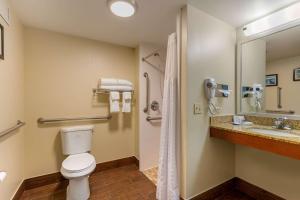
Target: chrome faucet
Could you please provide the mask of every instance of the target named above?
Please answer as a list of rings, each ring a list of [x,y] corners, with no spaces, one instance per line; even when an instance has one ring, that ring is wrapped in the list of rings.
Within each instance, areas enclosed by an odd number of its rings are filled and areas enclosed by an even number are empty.
[[[289,130],[292,128],[287,124],[287,119],[289,118],[285,117],[278,117],[280,118],[276,118],[274,121],[274,125],[276,129]]]

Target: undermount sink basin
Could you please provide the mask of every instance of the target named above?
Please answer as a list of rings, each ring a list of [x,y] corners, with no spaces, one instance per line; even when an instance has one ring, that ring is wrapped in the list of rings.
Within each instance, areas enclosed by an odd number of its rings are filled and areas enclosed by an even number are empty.
[[[269,129],[257,128],[249,128],[251,131],[267,135],[274,136],[290,137],[300,137],[300,135],[291,134],[290,132],[283,130],[278,130],[274,129],[274,130]]]

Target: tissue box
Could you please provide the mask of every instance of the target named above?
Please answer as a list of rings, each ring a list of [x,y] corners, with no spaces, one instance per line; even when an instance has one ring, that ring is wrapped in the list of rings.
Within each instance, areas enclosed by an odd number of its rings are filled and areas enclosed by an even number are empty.
[[[243,122],[244,120],[245,122],[245,117],[243,116],[233,116],[233,124],[237,125],[241,125]]]

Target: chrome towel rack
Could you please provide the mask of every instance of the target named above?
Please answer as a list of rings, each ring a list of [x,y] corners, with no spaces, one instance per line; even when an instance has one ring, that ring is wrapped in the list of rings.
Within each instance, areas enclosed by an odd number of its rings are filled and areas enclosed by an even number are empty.
[[[114,90],[110,90],[98,88],[94,88],[93,91],[93,93],[94,95],[99,94],[108,94],[112,91],[125,92],[132,92],[130,93],[134,94],[134,90],[133,89],[131,90],[126,91]]]
[[[151,121],[155,121],[160,120],[163,118],[161,117],[153,117],[149,116],[145,119],[150,122]]]
[[[38,124],[55,123],[59,122],[63,122],[78,121],[91,121],[89,120],[96,121],[102,121],[109,120],[113,117],[110,115],[106,116],[101,116],[89,117],[85,117],[69,118],[53,118],[47,119],[43,118],[39,118],[37,121]]]
[[[1,137],[10,133],[18,129],[26,124],[26,123],[19,120],[18,120],[16,125],[8,129],[1,132],[0,133],[0,137]]]

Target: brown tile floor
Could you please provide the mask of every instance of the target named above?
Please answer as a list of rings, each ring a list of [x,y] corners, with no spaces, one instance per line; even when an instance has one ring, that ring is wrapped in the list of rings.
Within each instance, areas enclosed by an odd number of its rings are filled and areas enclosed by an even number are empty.
[[[90,178],[91,188],[91,200],[155,200],[155,186],[143,173],[139,172],[138,168],[134,165],[131,165],[109,170],[108,170],[93,174]],[[66,200],[66,188],[67,184],[63,183],[57,184],[57,183],[25,191],[20,200]],[[227,193],[222,195],[214,200],[255,200],[243,194],[237,191],[230,191]]]
[[[91,188],[91,200],[155,200],[155,185],[142,174],[135,165],[131,165],[109,170],[108,170],[93,174],[90,178]],[[64,200],[66,191],[65,192],[66,184],[53,184],[37,188],[31,190],[25,191],[21,199],[24,200]]]
[[[245,194],[235,190],[231,190],[233,191],[230,191],[220,196],[213,200],[256,200],[252,198]]]

